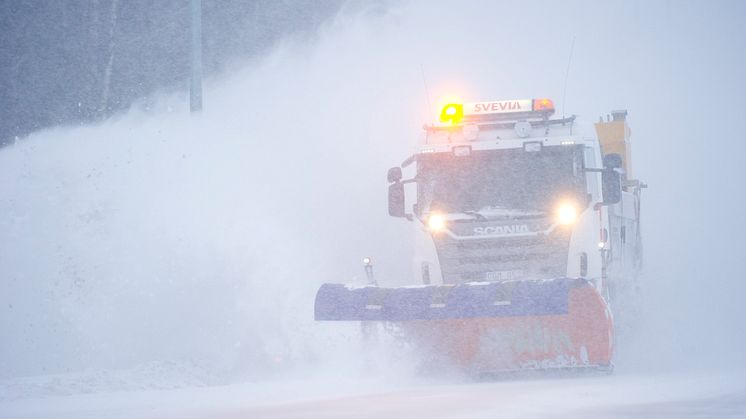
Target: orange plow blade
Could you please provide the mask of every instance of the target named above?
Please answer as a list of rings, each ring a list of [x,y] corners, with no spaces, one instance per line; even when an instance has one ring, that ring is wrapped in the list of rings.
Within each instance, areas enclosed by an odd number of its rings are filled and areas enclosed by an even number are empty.
[[[567,314],[531,316],[487,317],[425,321],[402,322],[401,326],[409,338],[431,356],[440,361],[446,361],[469,371],[484,372],[495,372],[527,369],[584,368],[593,367],[606,369],[611,367],[614,336],[612,319],[606,304],[595,288],[589,285],[570,289]]]
[[[357,288],[333,284],[323,285],[316,297],[316,320],[346,320],[381,321],[397,324],[408,341],[415,345],[425,357],[438,363],[444,361],[468,371],[481,372],[495,372],[530,369],[577,368],[610,368],[613,353],[614,333],[612,317],[605,301],[593,285],[585,279],[559,278],[548,280],[503,282],[397,288],[361,287]]]

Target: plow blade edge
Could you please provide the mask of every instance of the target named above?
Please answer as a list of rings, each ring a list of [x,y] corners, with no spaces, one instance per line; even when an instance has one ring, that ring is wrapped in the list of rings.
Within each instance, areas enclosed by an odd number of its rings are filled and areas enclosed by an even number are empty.
[[[397,323],[409,341],[424,349],[430,358],[447,361],[476,371],[495,371],[533,368],[537,369],[598,366],[610,366],[613,347],[613,324],[607,305],[594,286],[584,279],[558,278],[549,280],[468,283],[455,285],[425,286],[393,288],[367,287],[354,287],[337,284],[324,284],[317,293],[315,304],[315,319],[323,321],[380,321]]]

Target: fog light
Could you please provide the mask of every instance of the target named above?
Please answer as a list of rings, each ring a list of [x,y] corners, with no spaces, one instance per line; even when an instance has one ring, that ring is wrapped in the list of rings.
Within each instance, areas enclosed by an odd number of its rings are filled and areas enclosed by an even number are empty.
[[[471,146],[456,146],[452,148],[454,156],[459,157],[466,157],[471,155]]]
[[[529,152],[541,152],[542,150],[542,143],[540,142],[525,142],[523,145],[524,151]]]

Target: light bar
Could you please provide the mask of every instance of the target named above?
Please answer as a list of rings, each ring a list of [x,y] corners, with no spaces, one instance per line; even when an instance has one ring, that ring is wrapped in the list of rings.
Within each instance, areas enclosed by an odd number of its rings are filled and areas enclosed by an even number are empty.
[[[555,110],[553,101],[547,98],[534,99],[506,100],[497,101],[466,103],[464,104],[458,103],[449,103],[443,107],[440,116],[440,121],[452,125],[471,120],[479,120],[485,117],[516,114],[532,114],[545,115],[553,113]]]

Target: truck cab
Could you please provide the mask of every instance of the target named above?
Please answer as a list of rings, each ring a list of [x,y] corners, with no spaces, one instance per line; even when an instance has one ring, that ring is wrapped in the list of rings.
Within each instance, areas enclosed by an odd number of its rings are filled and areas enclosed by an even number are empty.
[[[614,114],[614,120],[600,121],[594,129],[581,125],[574,116],[552,119],[554,104],[548,98],[467,103],[450,103],[442,108],[440,123],[426,126],[423,140],[416,152],[399,166],[389,170],[389,214],[418,222],[417,261],[424,284],[452,284],[550,279],[559,277],[588,279],[607,299],[614,278],[633,276],[640,260],[639,197],[643,184],[629,179],[629,130],[623,110]],[[403,169],[411,176],[403,180]]]

